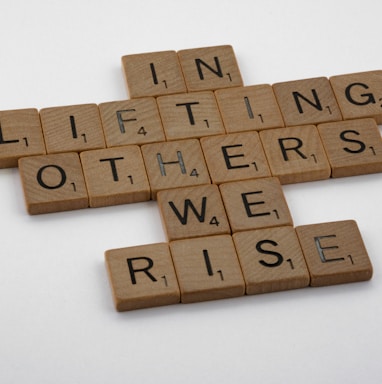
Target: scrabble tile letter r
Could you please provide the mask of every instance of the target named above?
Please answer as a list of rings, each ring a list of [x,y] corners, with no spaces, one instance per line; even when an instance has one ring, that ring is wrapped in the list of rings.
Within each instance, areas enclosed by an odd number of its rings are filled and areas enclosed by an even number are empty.
[[[189,49],[178,51],[178,54],[183,72],[188,92],[208,90],[214,90],[224,88],[243,86],[243,82],[232,46],[227,45],[222,46],[208,47]]]

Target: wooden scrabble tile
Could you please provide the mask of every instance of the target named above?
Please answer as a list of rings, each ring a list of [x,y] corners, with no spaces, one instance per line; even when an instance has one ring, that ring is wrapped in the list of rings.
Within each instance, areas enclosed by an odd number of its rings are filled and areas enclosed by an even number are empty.
[[[86,151],[80,154],[84,175],[89,196],[89,203],[90,207],[98,207],[146,201],[150,199],[150,188],[140,149],[138,146],[132,145],[130,146],[120,147],[96,150]]]
[[[79,105],[45,108],[40,110],[40,116],[46,145],[47,153],[78,152],[93,149],[104,148],[105,144],[101,121],[97,104],[83,104]]]
[[[259,178],[271,176],[270,171],[258,133],[259,132],[251,132],[235,133],[210,137],[205,137],[200,140],[202,148],[213,183],[218,184],[225,182],[255,178]]]
[[[106,143],[108,147],[113,147],[134,144],[142,144],[154,142],[164,141],[165,137],[155,98],[150,97],[136,99],[108,102],[99,104],[100,115],[105,136]]]
[[[336,97],[344,119],[347,120],[368,117],[374,118],[378,124],[382,124],[382,70],[375,70],[377,71],[372,71],[356,73],[334,76],[329,79]]]
[[[237,297],[244,295],[245,287],[243,278],[232,239],[230,235],[220,235],[174,241],[170,243],[172,257],[179,283],[182,303],[189,303],[212,300]]]
[[[213,90],[223,88],[242,86],[243,82],[234,51],[231,45],[221,45],[223,46],[204,47],[200,48],[188,49],[178,51],[178,55],[183,72],[188,92],[208,90]]]
[[[37,109],[27,109],[0,111],[0,168],[4,168],[17,167],[19,158],[26,156],[41,155],[46,153],[44,140],[43,138],[39,115]]]
[[[210,179],[208,171],[198,139],[189,139],[185,140],[157,143],[143,145],[141,148],[148,176],[151,189],[151,195],[152,199],[156,199],[157,192],[161,190],[181,187],[210,184]]]
[[[287,226],[282,227],[271,228],[234,233],[233,238],[238,256],[242,269],[246,285],[246,295],[257,294],[301,288],[308,286],[310,282],[310,277],[300,245],[297,236],[293,227]]]
[[[109,250],[105,252],[106,267],[108,274],[115,306],[118,311],[125,311],[180,303],[180,295],[177,281],[168,244],[162,243],[155,244],[136,246]]]
[[[338,106],[330,84],[328,79],[324,77],[315,78],[277,83],[273,85],[274,91],[283,116],[284,121],[286,126],[290,126],[314,124],[325,122],[337,121],[342,119],[341,113]]]
[[[157,195],[158,203],[168,240],[171,241],[186,238],[224,234],[230,234],[230,228],[219,190],[217,186],[212,184],[209,184],[200,186],[181,188],[159,191]]]
[[[370,118],[350,120],[340,122],[320,124],[318,127],[332,170],[332,177],[341,177],[382,172],[382,142],[380,133],[377,125],[374,119]]]
[[[215,97],[213,92],[207,91],[203,92],[186,93],[159,97],[157,99],[158,106],[167,140],[173,140],[195,138],[225,133],[225,131]]]
[[[72,210],[84,208],[88,208],[88,196],[78,153],[64,153],[62,154],[55,154],[27,157],[19,159],[19,168],[24,194],[27,209],[30,214],[39,214]]]
[[[362,281],[371,279],[373,271],[371,263],[356,222],[353,220],[342,221],[298,226],[296,230],[311,277],[311,286],[322,286]]]
[[[215,91],[216,97],[224,124],[226,131],[230,133],[248,131],[257,131],[270,128],[284,127],[284,122],[271,85],[267,84],[258,85],[223,89]]]
[[[184,80],[178,57],[176,51],[162,51],[128,55],[122,56],[122,64],[126,82],[130,97],[131,98],[150,96],[157,96],[167,94],[182,93],[187,91]]]
[[[279,180],[275,177],[264,178],[226,183],[220,184],[220,189],[230,224],[232,232],[234,232],[287,225],[293,225],[293,221],[282,190]]]
[[[331,174],[331,169],[322,143],[316,126],[312,125],[302,126],[290,127],[261,131],[260,136],[271,171],[272,175],[278,177],[282,184],[296,183],[308,181],[328,179]]]

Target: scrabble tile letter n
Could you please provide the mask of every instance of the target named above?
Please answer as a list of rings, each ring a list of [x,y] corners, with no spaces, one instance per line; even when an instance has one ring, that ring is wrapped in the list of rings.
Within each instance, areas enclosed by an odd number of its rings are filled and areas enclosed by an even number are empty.
[[[183,72],[188,92],[208,90],[214,90],[224,88],[243,86],[243,82],[232,46],[226,45],[223,46],[208,47],[189,49],[178,51],[178,54]]]

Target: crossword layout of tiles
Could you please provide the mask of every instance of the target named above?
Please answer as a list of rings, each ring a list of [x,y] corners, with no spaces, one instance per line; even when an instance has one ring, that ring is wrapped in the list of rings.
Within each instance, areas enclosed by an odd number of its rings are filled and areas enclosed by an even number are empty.
[[[351,220],[306,225],[295,227],[281,186],[287,184],[382,172],[382,143],[378,125],[382,123],[382,70],[290,81],[274,84],[244,85],[233,47],[225,45],[210,47],[126,55],[121,59],[130,99],[105,103],[0,111],[0,168],[19,167],[27,211],[30,215],[157,200],[168,242],[106,250],[105,259],[115,306],[118,311],[226,298],[314,286],[320,286],[369,280],[372,276],[372,266],[356,222]]]

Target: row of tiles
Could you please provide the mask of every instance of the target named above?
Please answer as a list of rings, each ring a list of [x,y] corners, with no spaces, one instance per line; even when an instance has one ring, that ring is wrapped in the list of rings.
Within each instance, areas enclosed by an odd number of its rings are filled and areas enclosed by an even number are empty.
[[[219,184],[236,181],[275,177],[283,184],[378,172],[382,172],[382,143],[377,125],[373,119],[360,119],[317,125],[271,129],[259,132],[248,132],[174,141],[147,144],[140,147],[136,145],[86,151],[79,154],[73,152],[38,156],[24,157],[19,160],[19,167],[29,214],[34,214],[88,207],[97,207],[138,202],[157,198],[158,192],[175,188],[188,187],[207,184]]]
[[[240,232],[231,236],[227,235],[211,236],[181,240],[171,242],[112,249],[105,252],[105,258],[115,306],[118,311],[124,311],[180,303],[189,303],[250,295],[315,286],[323,286],[369,280],[372,276],[373,269],[356,222],[352,220],[299,226],[295,228],[288,226]]]
[[[19,158],[34,155],[75,151],[79,152],[92,149],[135,144],[140,145],[168,140],[196,138],[221,134],[265,130],[280,127],[306,125],[368,117],[373,118],[378,123],[382,123],[382,110],[380,103],[382,92],[382,71],[372,71],[357,74],[343,75],[350,83],[343,91],[344,102],[338,104],[327,78],[318,78],[281,83],[274,85],[259,85],[240,87],[162,96],[156,98],[148,97],[97,104],[89,104],[44,108],[39,111],[35,108],[6,111],[0,111],[0,168],[15,167]]]

